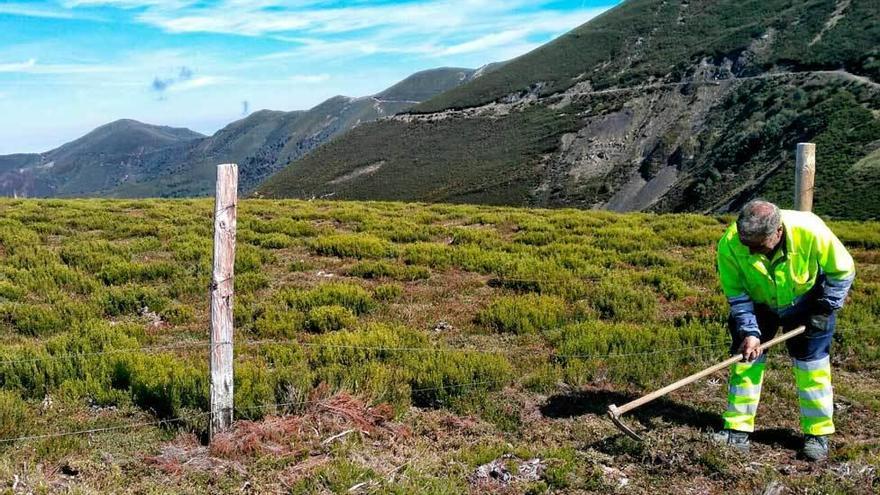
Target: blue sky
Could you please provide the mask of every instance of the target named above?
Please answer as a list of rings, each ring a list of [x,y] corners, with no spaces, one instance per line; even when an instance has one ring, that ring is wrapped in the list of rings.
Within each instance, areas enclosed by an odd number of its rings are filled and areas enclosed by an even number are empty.
[[[0,0],[0,154],[46,151],[79,136],[96,126],[124,117],[156,124],[186,127],[208,134],[254,110],[265,108],[280,110],[307,109],[333,95],[361,96],[376,93],[416,71],[442,66],[473,67],[518,56],[593,18],[618,0],[79,0],[15,1]]]

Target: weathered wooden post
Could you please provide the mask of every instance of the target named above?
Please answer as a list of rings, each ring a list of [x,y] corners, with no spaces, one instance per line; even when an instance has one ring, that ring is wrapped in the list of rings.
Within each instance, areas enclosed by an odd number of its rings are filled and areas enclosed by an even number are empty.
[[[812,211],[813,199],[815,172],[816,163],[815,158],[816,146],[812,143],[798,143],[796,153],[795,188],[795,192],[794,205],[796,210],[803,211]]]
[[[238,172],[236,164],[221,164],[217,168],[216,197],[214,211],[214,229],[213,268],[211,286],[211,329],[210,370],[211,374],[210,395],[211,419],[209,431],[209,438],[231,426],[233,418],[233,311],[235,242],[236,234],[236,211]]]

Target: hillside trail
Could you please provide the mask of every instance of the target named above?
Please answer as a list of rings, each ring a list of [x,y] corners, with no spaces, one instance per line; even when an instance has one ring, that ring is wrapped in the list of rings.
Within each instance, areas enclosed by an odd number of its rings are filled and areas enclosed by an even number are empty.
[[[720,86],[724,84],[760,80],[768,80],[810,76],[842,78],[849,81],[868,86],[876,90],[880,90],[880,84],[865,76],[854,74],[843,69],[836,70],[792,71],[783,71],[750,76],[718,77],[711,79],[697,79],[675,82],[652,83],[626,87],[591,90],[589,84],[578,84],[564,91],[540,97],[532,90],[524,96],[516,97],[510,96],[479,106],[457,109],[449,109],[431,113],[413,113],[403,112],[385,118],[387,119],[408,122],[441,120],[457,116],[465,117],[490,116],[503,116],[520,107],[543,100],[563,98],[563,101],[574,97],[581,98],[589,96],[597,96],[630,93],[658,89],[703,86]]]

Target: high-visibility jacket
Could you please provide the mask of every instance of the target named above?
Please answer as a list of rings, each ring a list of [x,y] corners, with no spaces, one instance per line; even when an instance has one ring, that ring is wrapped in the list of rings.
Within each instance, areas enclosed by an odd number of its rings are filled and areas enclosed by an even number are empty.
[[[729,302],[738,331],[747,335],[760,335],[754,311],[754,303],[763,304],[780,314],[795,306],[814,286],[818,279],[822,280],[821,290],[815,303],[827,313],[841,308],[855,276],[854,261],[841,242],[818,216],[808,212],[781,210],[781,217],[784,233],[784,244],[776,251],[771,260],[762,254],[751,254],[748,247],[740,242],[735,221],[726,231],[718,243],[717,256],[718,272],[722,289]]]

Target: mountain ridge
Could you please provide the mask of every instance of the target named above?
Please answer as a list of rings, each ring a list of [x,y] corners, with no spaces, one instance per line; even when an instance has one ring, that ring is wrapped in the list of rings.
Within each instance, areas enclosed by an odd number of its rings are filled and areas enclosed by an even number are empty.
[[[785,205],[791,203],[789,170],[796,142],[814,140],[819,144],[820,175],[817,179],[817,209],[822,214],[860,218],[880,216],[880,179],[852,168],[880,141],[880,5],[866,0],[852,0],[842,9],[840,0],[747,1],[628,0],[589,22],[486,75],[452,89],[395,116],[366,125],[280,171],[255,190],[255,195],[270,197],[329,196],[356,200],[391,199],[630,210],[715,212],[733,209],[752,196],[767,196]],[[331,182],[362,167],[382,162],[374,172],[342,182]]]
[[[436,93],[470,80],[477,70],[446,67],[417,72],[377,94],[358,98],[339,95],[329,98],[308,110],[282,111],[262,109],[231,123],[208,137],[187,129],[146,124],[130,119],[121,119],[101,126],[75,140],[44,153],[0,155],[0,194],[10,196],[46,196],[175,197],[208,195],[213,191],[215,165],[231,161],[240,165],[240,187],[247,192],[265,178],[288,163],[301,157],[330,139],[358,125],[399,112]]]

